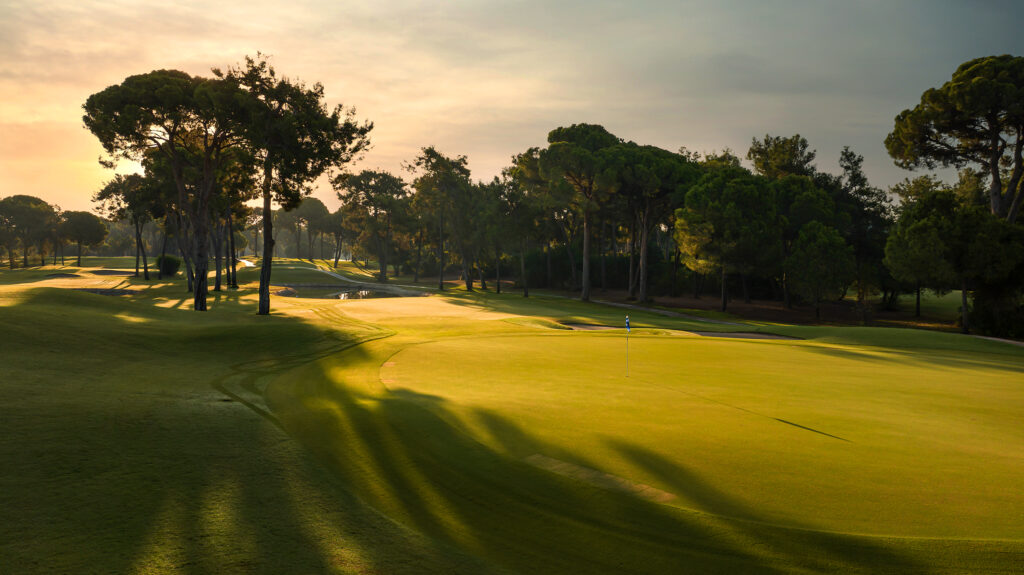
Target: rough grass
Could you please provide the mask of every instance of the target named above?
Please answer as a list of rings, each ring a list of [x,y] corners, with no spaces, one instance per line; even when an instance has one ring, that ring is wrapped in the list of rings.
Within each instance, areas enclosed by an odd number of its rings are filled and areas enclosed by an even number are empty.
[[[113,277],[46,278],[39,270],[0,272],[0,323],[3,330],[0,436],[0,566],[12,572],[280,572],[479,573],[509,569],[523,573],[837,572],[1008,572],[1024,563],[1021,485],[1024,456],[1024,352],[1014,346],[951,334],[875,328],[765,327],[804,340],[760,341],[692,337],[684,331],[757,330],[631,311],[630,378],[624,376],[624,331],[568,332],[563,323],[621,325],[625,310],[554,298],[466,294],[342,302],[273,297],[274,316],[257,318],[252,288],[211,295],[211,312],[193,313],[180,283]],[[139,290],[132,296],[108,297],[68,290],[85,285]],[[629,492],[646,486],[675,497],[658,504]],[[530,463],[562,461],[584,472],[561,474]],[[307,274],[308,262],[275,265],[275,274]]]

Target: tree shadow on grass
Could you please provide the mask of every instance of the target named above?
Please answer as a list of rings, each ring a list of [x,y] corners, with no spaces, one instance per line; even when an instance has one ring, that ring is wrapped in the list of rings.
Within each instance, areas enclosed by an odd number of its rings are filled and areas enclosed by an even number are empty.
[[[624,328],[626,315],[630,316],[633,328],[652,327],[687,330],[697,328],[713,331],[728,331],[713,323],[706,323],[695,317],[674,317],[661,315],[650,311],[618,308],[594,302],[584,302],[567,298],[537,297],[525,298],[511,294],[445,292],[445,300],[455,305],[487,311],[554,320],[569,323],[593,324]],[[735,329],[747,327],[737,323]]]
[[[456,572],[472,562],[457,550],[439,553],[435,542],[401,527],[358,500],[339,479],[309,457],[306,451],[278,428],[268,413],[246,407],[231,390],[259,391],[262,381],[285,369],[324,357],[351,344],[308,324],[282,317],[241,327],[204,318],[192,326],[171,325],[159,310],[150,310],[149,322],[127,322],[116,313],[136,306],[114,297],[95,302],[85,294],[33,289],[16,304],[2,310],[6,340],[0,354],[6,377],[0,378],[0,401],[5,407],[0,422],[0,560],[0,570],[13,573],[96,572],[270,573],[385,572],[389,573]],[[98,306],[93,314],[81,311],[92,304]],[[279,337],[289,342],[267,346]]]
[[[291,381],[278,380],[269,391],[271,406],[289,432],[311,448],[361,498],[396,520],[436,539],[442,547],[464,549],[487,560],[523,573],[775,573],[797,570],[895,571],[920,572],[923,566],[871,540],[778,527],[747,520],[735,520],[655,504],[623,492],[610,490],[523,463],[524,454],[566,457],[599,468],[537,438],[517,423],[485,409],[476,409],[471,416],[482,424],[495,450],[473,439],[443,399],[406,390],[370,394],[332,378],[329,364],[307,367]],[[727,516],[756,517],[756,512],[701,482],[689,472],[635,446],[619,444],[625,456],[656,475],[665,474],[664,483],[708,502],[710,507]]]
[[[971,357],[954,356],[947,351],[931,350],[917,350],[893,348],[884,348],[885,355],[830,346],[806,345],[799,348],[814,354],[824,355],[839,359],[874,364],[938,366],[955,369],[991,369],[1024,375],[1024,354],[1006,354],[978,353]]]

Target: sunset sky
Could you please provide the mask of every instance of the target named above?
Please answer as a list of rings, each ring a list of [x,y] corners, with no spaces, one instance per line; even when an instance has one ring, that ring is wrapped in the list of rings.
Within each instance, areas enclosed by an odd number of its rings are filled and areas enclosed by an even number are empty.
[[[353,169],[380,168],[396,172],[424,146],[434,145],[447,154],[467,154],[475,179],[491,179],[515,153],[545,142],[547,132],[558,126],[582,122],[601,124],[621,138],[671,149],[718,150],[727,147],[744,156],[753,136],[802,134],[818,152],[818,167],[836,171],[840,148],[846,144],[864,156],[871,183],[885,188],[910,174],[893,166],[882,145],[897,112],[916,104],[925,89],[943,84],[961,62],[980,56],[1021,52],[1024,12],[1018,2],[877,1],[561,2],[518,1],[238,2],[24,1],[0,0],[0,196],[30,193],[66,209],[91,209],[90,196],[112,175],[96,163],[102,149],[81,123],[82,105],[88,96],[131,75],[167,67],[207,76],[211,67],[228,67],[262,51],[282,75],[325,85],[328,103],[356,106],[359,118],[374,121],[373,148]],[[332,209],[338,204],[333,192],[324,186],[316,194]]]

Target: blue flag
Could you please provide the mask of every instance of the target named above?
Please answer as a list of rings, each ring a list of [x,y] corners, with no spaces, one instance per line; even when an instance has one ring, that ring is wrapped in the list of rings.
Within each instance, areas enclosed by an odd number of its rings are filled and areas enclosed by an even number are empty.
[[[630,322],[629,317],[627,314],[625,321],[625,326],[628,334],[630,331]]]

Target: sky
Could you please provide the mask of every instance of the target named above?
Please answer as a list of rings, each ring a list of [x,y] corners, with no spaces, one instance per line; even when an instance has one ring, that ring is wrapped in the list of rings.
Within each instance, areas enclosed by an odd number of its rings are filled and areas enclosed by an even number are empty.
[[[819,169],[838,172],[839,151],[846,145],[865,157],[865,170],[872,184],[884,188],[914,174],[895,167],[882,145],[898,113],[917,104],[924,89],[943,85],[960,63],[980,56],[1023,53],[1024,10],[1016,2],[920,0],[631,1],[438,0],[434,1],[126,1],[0,0],[0,197],[29,193],[67,210],[92,210],[91,196],[114,174],[97,163],[103,149],[81,123],[82,105],[89,96],[130,76],[158,69],[178,69],[197,76],[241,63],[246,55],[267,54],[279,74],[308,83],[323,83],[328,104],[355,107],[358,119],[373,121],[372,149],[349,170],[384,169],[399,175],[422,147],[433,145],[448,155],[467,155],[474,179],[490,180],[520,151],[545,144],[549,130],[575,123],[600,124],[621,138],[672,150],[717,151],[728,148],[743,157],[753,137],[803,135],[817,152]],[[320,185],[315,194],[333,210],[339,203],[329,185]]]

